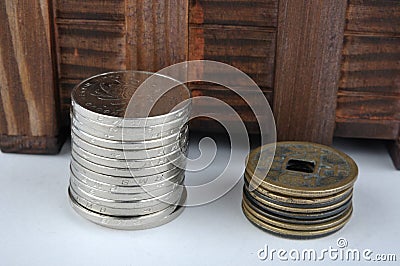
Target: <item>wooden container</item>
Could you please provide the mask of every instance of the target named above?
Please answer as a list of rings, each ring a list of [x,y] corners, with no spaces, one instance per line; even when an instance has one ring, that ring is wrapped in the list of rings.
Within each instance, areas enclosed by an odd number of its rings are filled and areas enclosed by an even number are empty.
[[[71,90],[78,81],[95,74],[111,70],[128,69],[155,71],[169,65],[187,60],[206,59],[228,63],[246,72],[257,82],[273,108],[280,140],[304,140],[330,144],[334,136],[381,139],[392,140],[390,150],[396,166],[400,169],[400,2],[396,0],[291,1],[287,0],[180,0],[160,1],[138,0],[84,0],[23,0],[19,1],[5,0],[0,3],[0,80],[2,104],[0,108],[0,146],[3,151],[49,153],[56,152],[62,142],[62,136],[68,133],[68,116]],[[202,83],[190,84],[193,96],[207,95],[219,98],[232,105],[246,122],[249,132],[257,132],[257,125],[251,111],[239,97],[223,87]],[[198,119],[192,122],[192,129],[218,130],[208,119]],[[207,102],[195,101],[193,103],[207,106]],[[251,96],[251,88],[242,88]]]

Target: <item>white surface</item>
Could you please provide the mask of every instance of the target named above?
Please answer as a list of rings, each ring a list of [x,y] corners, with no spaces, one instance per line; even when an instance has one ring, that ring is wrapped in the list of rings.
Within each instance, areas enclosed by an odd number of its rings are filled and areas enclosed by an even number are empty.
[[[383,142],[340,140],[335,140],[335,146],[352,156],[358,164],[360,172],[354,194],[354,213],[352,219],[341,231],[324,238],[313,240],[287,240],[269,234],[254,227],[243,215],[240,206],[241,200],[242,180],[235,188],[222,198],[207,205],[187,208],[180,217],[172,222],[159,228],[142,231],[121,231],[104,228],[83,219],[70,208],[67,198],[69,151],[70,147],[67,143],[58,156],[21,155],[0,153],[0,179],[1,183],[0,204],[0,265],[145,265],[154,264],[179,265],[270,265],[283,263],[278,259],[261,261],[257,258],[257,251],[267,244],[270,249],[315,249],[319,251],[330,246],[337,247],[336,242],[339,237],[345,237],[349,244],[348,248],[370,249],[375,253],[396,253],[398,262],[386,263],[390,265],[399,265],[400,257],[399,241],[400,237],[400,191],[400,172],[395,170]],[[321,264],[335,265],[339,263],[326,258]],[[220,145],[219,152],[226,156],[228,148]],[[214,164],[219,164],[217,158]],[[307,264],[302,261],[299,265]],[[236,164],[243,165],[243,161]],[[355,263],[361,265],[362,261]]]

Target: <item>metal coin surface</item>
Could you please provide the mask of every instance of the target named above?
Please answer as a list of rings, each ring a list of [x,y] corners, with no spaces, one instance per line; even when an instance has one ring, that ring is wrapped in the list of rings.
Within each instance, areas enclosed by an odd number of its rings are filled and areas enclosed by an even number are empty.
[[[178,141],[172,142],[172,143],[161,147],[149,149],[137,150],[123,150],[106,148],[95,145],[85,141],[73,133],[71,135],[73,143],[80,147],[84,150],[93,154],[104,157],[114,159],[126,159],[128,160],[133,159],[140,160],[153,158],[163,156],[171,153],[178,150],[182,150],[186,148],[188,143],[187,138],[182,139]]]
[[[155,167],[163,165],[171,162],[176,160],[180,158],[185,158],[185,155],[180,149],[173,151],[169,154],[163,155],[163,156],[146,159],[113,159],[97,155],[89,152],[80,147],[76,143],[72,142],[72,150],[81,157],[93,163],[105,166],[119,168],[132,168],[130,169],[139,168],[144,168]],[[186,147],[184,147],[183,152],[186,152]]]
[[[172,205],[165,209],[161,211],[146,215],[139,216],[125,217],[116,217],[97,213],[85,208],[78,203],[74,198],[70,197],[70,202],[73,209],[80,215],[90,221],[100,225],[106,227],[114,229],[127,230],[140,230],[152,228],[165,224],[171,221],[177,217],[181,214],[184,208],[179,205],[183,205],[186,199],[186,192],[185,190],[177,206]]]
[[[181,196],[184,187],[179,187],[175,190],[160,196],[148,199],[138,200],[112,200],[99,197],[86,192],[81,189],[77,186],[71,180],[70,187],[78,196],[83,198],[95,204],[101,205],[106,207],[115,208],[138,209],[150,207],[161,203],[165,203],[172,204],[178,200]]]
[[[190,92],[186,86],[179,82],[169,77],[154,73],[135,71],[120,71],[101,74],[87,79],[83,81],[75,87],[72,93],[73,108],[90,119],[98,121],[100,116],[106,124],[112,121],[118,121],[123,118],[126,120],[130,119],[136,121],[140,127],[144,126],[143,122],[149,123],[154,122],[165,121],[166,117],[174,120],[178,117],[183,116],[182,112],[185,113],[190,105],[190,101],[178,107],[181,107],[174,110],[174,107],[186,100],[190,100]],[[131,113],[126,118],[126,113],[129,102],[139,86],[143,86],[153,94],[163,96],[155,104],[145,95],[134,95],[142,98],[137,100],[136,113]],[[146,110],[148,105],[153,106],[150,114],[142,113],[142,109]],[[163,95],[159,89],[169,87],[174,88]],[[150,83],[145,81],[151,77],[155,78]]]
[[[270,218],[255,210],[251,208],[252,207],[246,203],[248,202],[244,200],[243,205],[247,210],[251,214],[258,219],[268,224],[281,228],[300,231],[311,231],[322,230],[334,227],[339,224],[341,224],[348,219],[352,212],[352,205],[342,213],[340,215],[337,219],[326,222],[317,223],[313,224],[294,224],[280,221],[273,218]]]
[[[275,203],[279,203],[285,206],[294,206],[298,207],[305,206],[310,206],[314,207],[331,205],[332,204],[343,199],[345,197],[351,192],[352,192],[353,188],[350,188],[341,192],[325,197],[307,198],[303,198],[286,195],[281,194],[267,190],[259,186],[253,192],[258,193],[262,195],[266,198]],[[249,185],[248,180],[250,179],[246,173],[244,178],[246,189],[249,190]]]
[[[190,90],[182,83],[164,75],[140,71],[120,71],[101,74],[84,80],[73,89],[70,112],[72,145],[70,171],[69,197],[71,205],[77,213],[93,222],[107,227],[119,229],[143,229],[158,226],[170,221],[179,215],[183,209],[182,205],[186,199],[186,190],[183,186],[188,142],[188,121],[191,109]]]
[[[153,206],[142,208],[131,208],[133,209],[125,208],[112,208],[107,206],[103,206],[92,202],[86,199],[81,197],[70,187],[68,191],[69,191],[69,196],[77,202],[83,207],[89,210],[100,214],[112,216],[138,216],[145,215],[161,211],[168,208],[171,204],[162,202]]]
[[[148,129],[144,129],[139,128],[132,130],[125,129],[121,132],[120,128],[115,127],[103,128],[99,126],[95,127],[82,122],[76,119],[72,119],[71,123],[74,127],[78,128],[82,131],[86,132],[90,132],[94,137],[101,138],[110,140],[121,141],[135,142],[150,141],[156,139],[165,138],[171,135],[179,133],[183,131],[186,125],[184,125],[163,131],[152,131]]]
[[[262,204],[252,197],[248,191],[244,190],[244,194],[245,194],[247,199],[248,199],[256,206],[260,209],[264,211],[272,213],[283,217],[299,219],[300,220],[313,220],[326,218],[331,217],[338,214],[339,213],[343,212],[350,204],[351,206],[351,199],[346,202],[344,202],[338,207],[334,209],[326,211],[314,213],[301,213],[286,211],[278,209]]]
[[[167,186],[161,187],[161,188],[150,191],[143,190],[143,191],[132,193],[119,193],[112,191],[107,191],[95,188],[87,184],[80,180],[71,173],[71,182],[74,182],[74,185],[83,191],[96,197],[113,200],[143,200],[161,196],[171,192],[177,188],[178,186],[183,184],[184,178],[178,183],[171,183]]]
[[[82,180],[86,178],[102,183],[106,183],[110,185],[116,185],[125,187],[140,186],[145,186],[149,185],[157,184],[161,182],[170,180],[183,172],[183,170],[178,168],[171,168],[170,170],[166,171],[160,173],[147,176],[136,177],[128,176],[129,177],[108,175],[95,172],[88,169],[78,163],[74,160],[71,160],[71,171]]]
[[[188,126],[183,127],[181,131],[177,133],[157,139],[142,141],[132,142],[113,140],[96,137],[89,133],[83,131],[77,128],[73,125],[71,125],[71,132],[78,137],[83,140],[94,145],[101,147],[112,149],[123,150],[123,149],[130,150],[142,150],[163,147],[172,143],[179,141],[183,138],[187,138],[188,134]]]
[[[142,193],[150,192],[161,189],[165,187],[169,187],[175,184],[181,184],[184,179],[184,173],[183,171],[172,177],[168,179],[162,180],[158,182],[150,184],[146,184],[140,185],[138,184],[134,186],[125,186],[115,185],[107,183],[97,181],[89,178],[83,174],[77,173],[71,168],[71,175],[72,175],[83,183],[92,188],[95,189],[101,190],[106,192],[110,192],[122,194],[127,194]]]
[[[343,191],[353,186],[358,174],[358,169],[356,164],[350,157],[343,153],[330,147],[318,144],[303,142],[280,142],[276,144],[275,156],[271,158],[272,152],[261,152],[261,150],[266,151],[275,147],[275,145],[269,144],[258,148],[254,150],[249,154],[246,167],[246,171],[249,176],[261,182],[261,186],[266,189],[278,193],[299,197],[322,197],[332,195]],[[269,170],[265,167],[272,161],[272,164]],[[261,154],[267,156],[261,158]]]
[[[274,202],[264,197],[255,191],[251,192],[249,191],[250,196],[255,199],[259,203],[269,207],[289,212],[300,213],[319,213],[328,211],[340,207],[344,203],[349,201],[352,197],[352,193],[347,194],[344,198],[339,201],[333,202],[332,204],[323,206],[307,205],[308,206],[301,205],[303,206],[289,205],[289,206],[281,204],[280,202]]]
[[[78,163],[82,166],[94,172],[106,175],[125,177],[131,177],[135,178],[142,177],[147,177],[147,176],[160,174],[169,170],[176,168],[184,169],[186,160],[179,156],[177,159],[173,160],[169,163],[158,166],[145,168],[117,168],[109,167],[94,163],[84,158],[78,154],[72,149],[71,154],[73,160]]]
[[[283,228],[278,227],[265,222],[259,219],[250,212],[248,208],[244,205],[242,205],[243,211],[248,220],[260,228],[270,232],[284,237],[295,238],[313,238],[325,236],[333,233],[337,231],[343,227],[349,220],[351,216],[351,212],[347,219],[336,225],[332,227],[324,229],[319,230],[307,231],[302,231]]]
[[[161,132],[166,130],[171,129],[182,126],[188,122],[189,112],[185,115],[175,120],[160,123],[156,125],[151,125],[147,126],[147,125],[138,126],[134,124],[127,122],[123,120],[109,124],[107,124],[100,120],[93,120],[83,115],[78,112],[71,110],[70,115],[71,120],[75,119],[89,125],[92,127],[108,128],[113,127],[111,128],[116,128],[122,132],[122,128],[128,130],[140,130],[144,131],[146,130],[155,131],[157,130]]]
[[[311,219],[306,220],[302,219],[292,218],[287,217],[278,215],[274,213],[268,212],[267,210],[263,209],[260,208],[253,204],[251,200],[249,199],[244,195],[243,194],[243,199],[250,208],[256,211],[262,215],[268,218],[278,221],[291,224],[310,225],[324,223],[332,221],[337,219],[343,214],[340,212],[332,216],[327,217],[323,218]]]

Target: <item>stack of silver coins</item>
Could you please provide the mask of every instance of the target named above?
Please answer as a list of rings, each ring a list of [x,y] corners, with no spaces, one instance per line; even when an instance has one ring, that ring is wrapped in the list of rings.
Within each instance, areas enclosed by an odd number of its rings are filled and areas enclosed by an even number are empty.
[[[90,78],[77,85],[72,92],[71,125],[72,151],[69,196],[71,204],[75,211],[90,221],[110,228],[130,230],[152,228],[169,222],[181,213],[186,199],[186,191],[183,184],[188,140],[188,130],[187,123],[190,111],[190,93],[186,86],[166,76],[141,71],[122,71],[102,74]],[[165,87],[170,90],[164,94]]]

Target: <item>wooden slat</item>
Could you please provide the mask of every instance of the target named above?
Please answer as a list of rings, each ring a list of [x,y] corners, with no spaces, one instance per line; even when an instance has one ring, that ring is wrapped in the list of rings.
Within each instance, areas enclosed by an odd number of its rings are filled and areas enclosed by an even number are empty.
[[[84,0],[86,1],[78,0],[55,0],[56,8],[56,18],[77,19],[82,19],[105,20],[118,20],[123,21],[125,17],[125,0]]]
[[[79,83],[83,80],[80,79],[62,79],[59,81],[60,97],[60,106],[61,116],[62,126],[64,127],[68,127],[70,122],[70,115],[71,95],[72,89]]]
[[[396,169],[400,170],[400,133],[399,136],[393,141],[392,142],[389,146],[389,151]]]
[[[127,47],[126,60],[127,68],[131,69],[151,71],[156,71],[173,64],[187,60],[188,24],[187,11],[188,13],[188,0],[182,0],[156,1],[150,0],[126,0],[126,38]]]
[[[278,27],[276,69],[274,93],[274,112],[276,119],[278,140],[304,140],[327,144],[331,143],[333,135],[335,120],[336,98],[339,76],[340,62],[344,32],[344,24],[347,5],[347,0],[333,1],[321,1],[317,0],[305,1],[299,1],[281,0],[279,4],[279,12]]]
[[[343,52],[343,60],[341,70],[341,79],[339,85],[339,90],[358,92],[367,92],[388,95],[398,95],[400,98],[400,38],[372,36],[345,36]]]
[[[204,111],[204,114],[212,113],[219,110],[215,104],[216,103],[211,103],[206,99],[200,97],[205,96],[212,97],[221,100],[233,108],[241,118],[249,133],[259,133],[258,123],[257,120],[248,104],[236,93],[228,89],[218,85],[214,85],[210,84],[206,85],[196,85],[191,84],[190,87],[193,99],[193,108],[195,109]],[[210,118],[202,117],[200,118],[196,118],[191,124],[191,129],[201,131],[205,129],[220,133],[223,128]],[[259,95],[244,88],[239,90],[244,93],[245,97],[253,103],[257,102]],[[218,114],[222,119],[218,122],[227,123],[241,123],[241,121],[235,121],[231,115],[218,112]],[[271,104],[272,96],[272,91],[263,91],[264,96]]]
[[[378,95],[374,94],[372,95],[364,93],[358,93],[354,94],[342,92],[338,94],[337,103],[337,108],[336,115],[338,118],[357,119],[384,120],[396,120],[400,121],[400,97],[396,96],[392,96]]]
[[[335,136],[341,137],[360,138],[383,139],[392,140],[397,138],[399,134],[400,126],[400,121],[386,120],[375,120],[355,118],[336,118]]]
[[[52,14],[51,7],[46,0],[35,1],[25,0],[17,1],[7,0],[0,3],[0,87],[2,107],[0,111],[1,129],[0,146],[3,151],[10,152],[51,153],[57,152],[60,146],[59,137],[59,110],[58,95],[55,84],[55,71],[52,34]]]
[[[58,44],[60,56],[60,79],[82,79],[87,78],[93,75],[108,71],[126,69],[125,56],[125,27],[123,23],[119,22],[82,20],[57,20],[58,34]]]
[[[276,27],[277,23],[277,18],[278,0],[252,0],[248,1],[244,0],[190,0],[189,18],[189,22],[193,24],[205,24],[228,25],[252,26],[271,27]]]
[[[379,34],[400,34],[400,1],[396,0],[349,0],[349,4],[346,17],[347,23],[345,30],[359,32],[371,32]]]
[[[217,26],[201,25],[199,26],[191,25],[189,31],[189,60],[213,60],[229,64],[241,70],[247,74],[261,87],[272,89],[273,85],[273,76],[275,55],[276,35],[275,30],[248,27],[228,26]],[[240,81],[232,79],[232,83],[236,83]],[[241,84],[235,84],[240,86]]]

